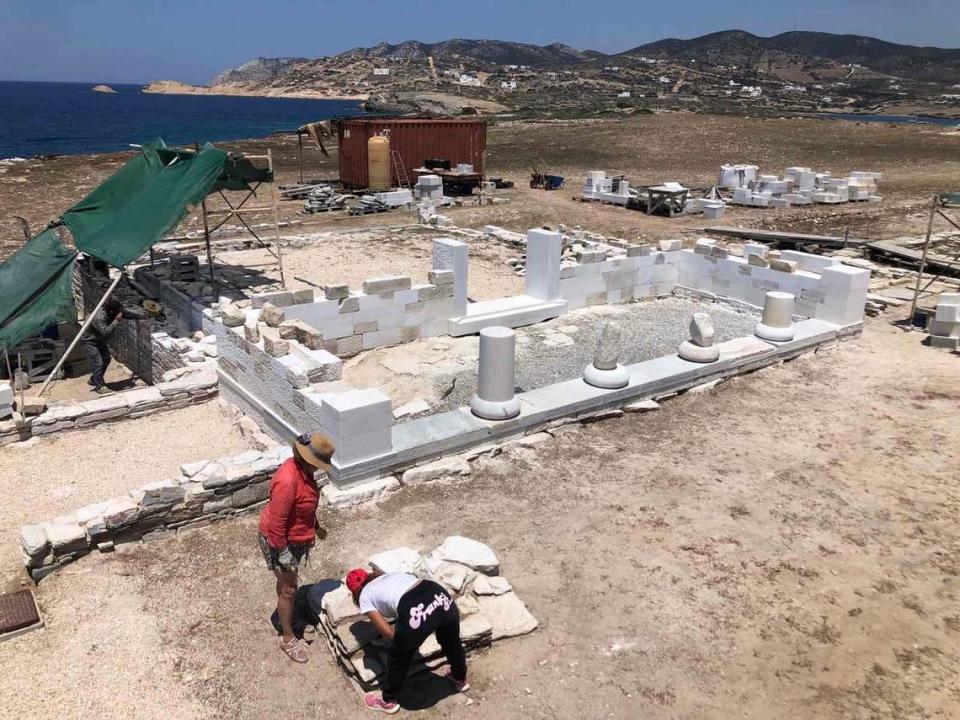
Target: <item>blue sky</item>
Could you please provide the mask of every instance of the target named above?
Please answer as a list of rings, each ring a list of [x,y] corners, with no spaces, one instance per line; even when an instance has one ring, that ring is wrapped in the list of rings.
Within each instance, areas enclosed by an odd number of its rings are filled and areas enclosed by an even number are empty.
[[[960,0],[872,0],[739,1],[687,0],[681,4],[592,0],[481,0],[475,3],[405,0],[335,0],[330,2],[282,0],[166,0],[162,3],[137,0],[0,0],[0,79],[132,83],[163,79],[205,84],[218,72],[258,56],[323,56],[384,41],[394,43],[409,39],[431,42],[457,37],[501,39],[545,44],[557,41],[612,53],[665,37],[691,37],[723,29],[742,29],[766,36],[793,29],[867,35],[902,43],[957,48],[960,23]]]

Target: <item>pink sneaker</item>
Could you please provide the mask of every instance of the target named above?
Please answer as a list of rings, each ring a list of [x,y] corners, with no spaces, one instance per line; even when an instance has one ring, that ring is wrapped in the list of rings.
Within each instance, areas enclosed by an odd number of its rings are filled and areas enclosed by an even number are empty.
[[[454,678],[451,670],[448,668],[444,674],[445,678],[452,683],[457,692],[466,692],[470,690],[470,684],[465,680],[461,681]]]
[[[399,711],[400,707],[398,703],[384,701],[379,692],[369,692],[364,697],[364,704],[367,709],[382,712],[388,714],[393,714]]]

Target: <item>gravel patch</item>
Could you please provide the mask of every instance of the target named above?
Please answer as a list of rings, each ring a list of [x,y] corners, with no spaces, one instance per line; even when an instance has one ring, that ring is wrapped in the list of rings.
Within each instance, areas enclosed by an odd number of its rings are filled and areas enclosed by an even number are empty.
[[[620,325],[622,345],[621,364],[631,364],[674,353],[681,342],[689,338],[689,323],[694,312],[709,312],[716,331],[716,341],[720,342],[751,334],[758,319],[756,315],[736,311],[723,306],[674,297],[624,305],[598,306],[569,313],[553,321],[517,330],[517,352],[516,381],[519,392],[583,376],[583,368],[593,360],[593,353],[602,328],[608,320]],[[476,390],[477,367],[475,362],[465,370],[442,376],[435,381],[439,397],[453,386],[453,390],[444,398],[442,410],[452,409],[468,404]]]
[[[243,452],[251,447],[220,411],[218,402],[214,401],[156,415],[97,426],[90,429],[45,436],[0,448],[0,517],[0,570],[12,571],[21,565],[17,531],[22,524],[50,519],[88,504],[120,495],[149,482],[177,477],[181,463]]]

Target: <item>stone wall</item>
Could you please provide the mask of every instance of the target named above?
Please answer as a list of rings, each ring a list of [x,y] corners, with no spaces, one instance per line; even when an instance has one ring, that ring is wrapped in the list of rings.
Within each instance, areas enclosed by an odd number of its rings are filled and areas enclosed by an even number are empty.
[[[151,384],[159,381],[167,371],[183,367],[186,363],[180,352],[174,347],[168,334],[160,329],[155,319],[145,318],[141,319],[124,319],[118,323],[108,343],[112,355],[131,370],[134,375]],[[85,313],[91,312],[96,306],[109,283],[105,277],[95,272],[91,272],[86,265],[80,264],[75,275],[75,289]]]
[[[151,483],[132,491],[127,495],[92,504],[54,520],[21,527],[20,538],[26,567],[36,581],[95,549],[111,551],[115,543],[155,539],[171,535],[179,531],[201,526],[261,507],[268,496],[268,481],[279,465],[291,455],[290,447],[277,447],[264,452],[249,451],[239,455],[182,465],[180,476],[171,480]]]
[[[844,326],[862,322],[869,283],[870,271],[841,264],[834,259],[788,250],[768,259],[766,246],[750,244],[744,245],[744,257],[729,256],[724,250],[698,241],[697,248],[680,252],[678,285],[721,298],[732,299],[762,308],[767,291],[780,291],[793,294],[796,298],[795,315],[814,318]]]
[[[679,250],[660,251],[637,245],[636,254],[609,258],[604,250],[581,253],[577,262],[565,261],[560,266],[560,294],[568,303],[569,310],[603,304],[615,304],[671,294],[676,285],[678,277]]]
[[[146,267],[138,268],[134,273],[134,280],[155,299],[163,305],[165,313],[175,326],[175,334],[185,336],[199,330],[206,334],[212,334],[213,327],[204,311],[204,305],[195,301],[187,294],[178,289],[167,277],[167,265],[162,265],[155,268]]]
[[[312,383],[335,381],[341,379],[342,361],[324,349],[312,350],[292,337],[280,339],[279,328],[272,328],[260,320],[262,309],[245,310],[245,325],[229,327],[222,322],[215,322],[220,371],[265,405],[288,425],[300,429],[322,427],[321,398],[311,387]],[[276,353],[280,340],[284,343],[284,354],[277,356],[269,354],[265,347],[270,343],[271,350]],[[270,426],[272,433],[279,438],[286,434],[279,428]],[[268,425],[265,418],[257,417]],[[257,339],[249,340],[248,335]]]
[[[205,402],[217,396],[218,392],[217,378],[213,366],[167,381],[152,386],[109,395],[78,403],[53,405],[41,414],[18,421],[15,419],[0,421],[0,446],[13,442],[73,429],[82,429],[108,422],[131,419]]]
[[[427,284],[413,285],[411,278],[403,276],[388,276],[364,280],[362,291],[351,291],[346,285],[328,288],[323,299],[317,302],[289,306],[283,309],[283,319],[300,319],[323,335],[323,348],[340,357],[348,357],[373,348],[395,345],[429,337],[447,334],[449,318],[464,315],[466,300],[466,267],[460,272],[444,268],[447,246],[458,241],[440,240],[434,242],[435,261]]]

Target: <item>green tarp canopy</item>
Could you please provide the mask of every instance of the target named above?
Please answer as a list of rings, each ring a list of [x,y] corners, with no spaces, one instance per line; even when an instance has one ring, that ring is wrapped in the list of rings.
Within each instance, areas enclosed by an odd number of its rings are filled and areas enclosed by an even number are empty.
[[[63,245],[54,229],[48,229],[31,240],[0,266],[0,347],[11,349],[24,339],[37,335],[45,328],[55,323],[76,321],[76,313],[72,291],[73,269],[77,251]]]
[[[208,144],[197,152],[167,148],[162,139],[141,147],[137,155],[81,201],[66,211],[56,224],[68,226],[78,249],[120,269],[135,260],[173,228],[187,215],[189,206],[199,204],[208,194],[221,190],[249,190],[252,184],[272,181],[272,171],[255,166],[241,155],[233,155]],[[0,344],[10,348],[54,323],[76,319],[71,286],[76,251],[63,245],[54,230],[48,228],[0,266]]]
[[[198,204],[214,188],[226,165],[228,153],[208,144],[197,153],[167,150],[161,140],[141,147],[139,154],[92,192],[62,215],[62,221],[71,231],[77,248],[116,267],[122,267],[141,256],[148,248],[179,223],[188,214],[188,206]]]

